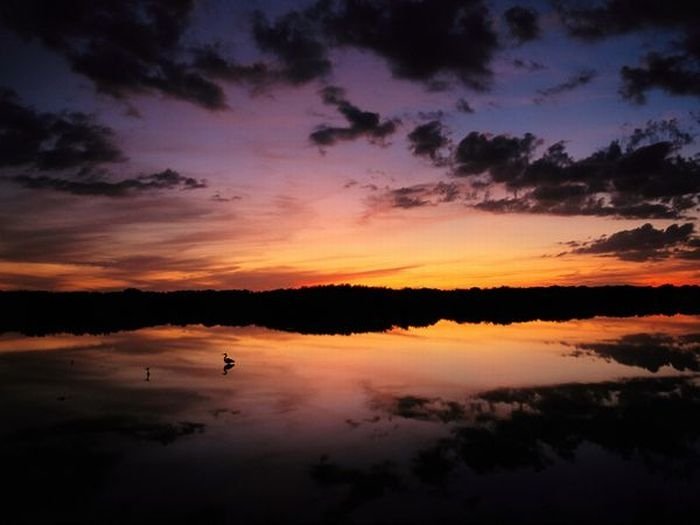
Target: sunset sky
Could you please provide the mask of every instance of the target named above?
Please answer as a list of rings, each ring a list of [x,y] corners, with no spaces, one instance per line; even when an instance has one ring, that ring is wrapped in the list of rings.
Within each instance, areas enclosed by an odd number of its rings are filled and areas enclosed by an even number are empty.
[[[700,284],[700,138],[700,12],[693,0],[526,1],[436,0],[172,0],[4,0],[0,12],[0,289],[103,290],[131,287],[156,290],[215,288],[266,289],[336,283],[443,288],[589,284]]]

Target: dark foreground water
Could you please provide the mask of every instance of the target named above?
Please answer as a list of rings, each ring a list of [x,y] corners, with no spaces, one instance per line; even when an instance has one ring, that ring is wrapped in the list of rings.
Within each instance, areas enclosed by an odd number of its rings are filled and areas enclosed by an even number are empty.
[[[100,336],[59,335],[31,338],[8,333],[0,336],[0,455],[3,482],[0,524],[88,523],[212,523],[700,523],[700,318],[689,316],[620,319],[602,318],[562,323],[534,322],[503,326],[441,322],[433,327],[348,336],[307,336],[255,328],[160,327]],[[234,367],[224,367],[223,351],[236,360]]]

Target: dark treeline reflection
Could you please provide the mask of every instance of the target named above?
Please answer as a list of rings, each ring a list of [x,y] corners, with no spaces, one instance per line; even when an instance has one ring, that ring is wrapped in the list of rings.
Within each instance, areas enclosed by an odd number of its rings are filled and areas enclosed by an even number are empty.
[[[484,392],[464,402],[409,395],[401,396],[376,395],[371,401],[372,407],[388,416],[454,425],[450,436],[437,442],[434,447],[422,451],[416,456],[414,472],[426,483],[444,483],[457,462],[462,462],[477,473],[524,468],[542,469],[557,459],[574,460],[579,446],[587,441],[625,458],[640,457],[650,465],[669,465],[668,459],[682,460],[682,469],[693,469],[698,466],[697,442],[700,437],[700,375],[659,378],[638,378],[621,381],[584,384],[578,383],[538,387],[500,389]]]
[[[544,468],[558,459],[575,460],[577,450],[584,442],[593,443],[626,459],[641,459],[648,467],[670,469],[668,473],[686,475],[698,466],[697,442],[700,435],[700,389],[696,375],[690,378],[684,377],[640,379],[590,384],[575,384],[517,389],[501,389],[484,393],[460,414],[455,413],[455,419],[463,419],[465,423],[457,426],[450,437],[440,441],[432,448],[422,451],[416,458],[415,473],[425,481],[442,483],[452,467],[451,461],[461,461],[477,473],[486,473],[501,469]],[[431,412],[426,406],[415,413],[422,418]]]
[[[676,336],[659,333],[640,333],[625,335],[616,340],[576,344],[572,355],[579,357],[586,356],[593,356],[617,362],[621,364],[643,368],[652,372],[658,372],[661,367],[668,366],[680,371],[700,372],[700,333],[694,333]]]
[[[606,479],[586,478],[586,465],[605,465],[603,472],[615,472],[609,457],[615,457],[626,464],[622,481],[629,487],[615,487],[609,495],[612,502],[590,501],[588,513],[599,504],[606,508],[606,515],[595,516],[595,521],[601,523],[645,523],[641,513],[652,512],[647,517],[660,519],[686,517],[698,507],[686,493],[676,494],[677,502],[666,494],[657,494],[654,508],[642,510],[643,505],[636,495],[631,501],[624,501],[623,492],[634,485],[641,473],[630,466],[637,464],[650,476],[676,484],[676,490],[695,491],[700,455],[700,375],[660,378],[641,378],[585,384],[580,383],[538,387],[496,389],[459,401],[410,395],[371,394],[370,407],[382,415],[380,420],[389,423],[404,419],[449,426],[448,434],[416,450],[404,470],[389,461],[376,463],[362,470],[335,462],[326,457],[311,466],[310,475],[318,484],[328,488],[346,486],[346,497],[328,512],[329,521],[383,498],[405,496],[415,484],[438,491],[446,501],[461,500],[472,519],[479,523],[480,503],[489,523],[512,522],[528,523],[587,522],[591,516],[576,516],[566,508],[568,496],[587,508],[585,498],[574,489],[566,490],[569,496],[547,494],[546,499],[551,502],[560,497],[564,515],[557,515],[558,508],[532,508],[532,514],[514,515],[514,509],[528,507],[516,495],[543,490],[544,474],[552,470],[555,484],[598,492],[592,487],[607,483]],[[485,508],[486,502],[494,499],[494,492],[508,494],[507,504],[502,509]],[[591,451],[592,446],[610,455],[602,464]],[[461,522],[447,514],[441,523]],[[518,489],[507,488],[508,479],[513,479]],[[378,424],[379,420],[367,419],[365,424]],[[562,464],[570,465],[570,470],[555,467]],[[488,480],[498,480],[493,486]]]
[[[50,292],[0,292],[0,309],[5,312],[0,321],[0,332],[15,331],[30,335],[40,335],[60,332],[97,334],[167,324],[183,325],[192,324],[238,326],[253,325],[308,334],[345,334],[386,330],[393,327],[428,326],[439,321],[508,323],[535,320],[565,320],[598,316],[627,316],[661,314],[700,314],[700,287],[691,286],[633,287],[629,286],[508,288],[443,291],[431,289],[405,289],[399,290],[344,285],[258,292],[240,290],[217,291],[144,292],[136,290],[103,293],[93,292],[54,293]]]

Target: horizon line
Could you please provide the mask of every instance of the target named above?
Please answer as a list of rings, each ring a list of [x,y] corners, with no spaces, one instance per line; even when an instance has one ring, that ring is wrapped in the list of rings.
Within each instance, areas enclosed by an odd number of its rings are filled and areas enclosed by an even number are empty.
[[[0,289],[0,293],[101,293],[105,294],[114,293],[205,293],[231,292],[264,293],[345,288],[390,291],[425,291],[448,292],[507,290],[567,289],[594,289],[617,288],[653,289],[670,288],[700,288],[698,284],[674,284],[668,283],[652,285],[617,284],[587,285],[550,285],[512,286],[506,285],[487,287],[444,288],[430,287],[425,286],[417,287],[408,286],[399,288],[395,287],[342,283],[337,284],[307,285],[297,287],[275,288],[260,290],[255,290],[244,288],[206,288],[155,290],[131,287],[116,289],[85,289],[63,290],[33,289]]]

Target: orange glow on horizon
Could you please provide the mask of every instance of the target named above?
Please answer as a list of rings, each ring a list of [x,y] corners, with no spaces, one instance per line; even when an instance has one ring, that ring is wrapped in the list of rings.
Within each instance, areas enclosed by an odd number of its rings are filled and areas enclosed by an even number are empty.
[[[210,232],[178,232],[177,242],[186,243],[182,248],[173,250],[167,243],[147,244],[138,231],[115,244],[115,256],[102,255],[96,260],[80,264],[73,262],[0,262],[0,289],[117,290],[130,287],[155,290],[194,289],[246,289],[259,290],[333,284],[448,289],[477,287],[629,284],[633,285],[700,284],[700,273],[693,261],[661,260],[642,262],[623,261],[610,257],[562,254],[562,246],[551,240],[593,237],[620,228],[600,219],[584,218],[577,222],[574,232],[568,218],[527,217],[527,230],[523,231],[523,219],[516,216],[494,216],[461,209],[442,210],[434,217],[425,212],[380,218],[358,225],[356,215],[344,215],[330,228],[318,217],[286,238],[270,238],[261,243],[252,229],[240,241]],[[219,230],[225,226],[217,222],[211,227]],[[126,261],[126,268],[119,267],[119,261]]]
[[[226,351],[237,360],[237,384],[245,384],[252,390],[275,388],[305,398],[310,405],[321,404],[331,411],[349,402],[360,402],[364,390],[369,396],[408,388],[411,394],[457,398],[491,388],[596,381],[643,376],[651,373],[639,368],[592,358],[578,358],[573,355],[576,344],[616,340],[625,335],[637,333],[664,333],[672,336],[693,333],[699,320],[692,316],[652,316],[641,318],[601,318],[563,322],[531,322],[500,325],[486,323],[465,325],[443,320],[429,327],[391,330],[387,332],[356,334],[350,337],[339,335],[303,335],[251,327],[157,327],[97,336],[49,336],[41,338],[25,338],[7,334],[0,338],[0,353],[19,351],[59,352],[80,364],[83,360],[104,360],[105,349],[109,349],[108,369],[100,371],[140,384],[143,362],[151,363],[151,370],[162,386],[179,384],[178,373],[187,369],[187,380],[209,390],[226,386],[211,379],[221,375],[222,352]],[[261,381],[271,375],[275,377],[275,385],[262,385]],[[316,390],[325,392],[322,401],[312,395]],[[678,373],[668,368],[661,374]]]

